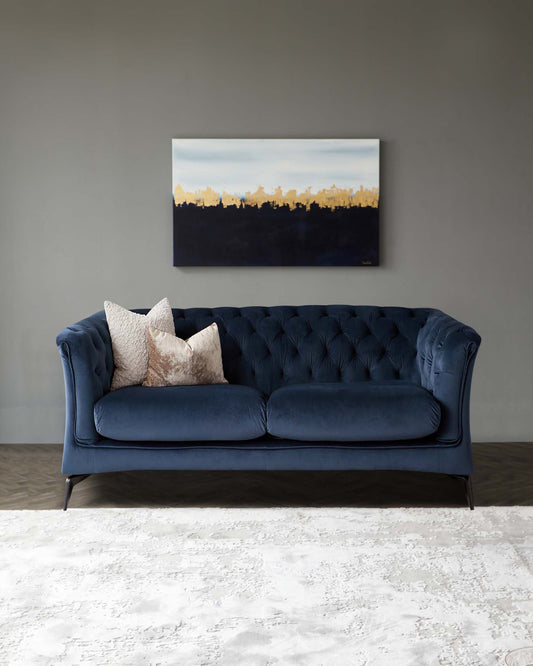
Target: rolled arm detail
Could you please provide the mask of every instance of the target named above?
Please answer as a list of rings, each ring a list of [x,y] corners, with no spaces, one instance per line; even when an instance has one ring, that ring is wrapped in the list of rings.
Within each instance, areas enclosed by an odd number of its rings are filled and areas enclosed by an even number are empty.
[[[88,444],[97,442],[100,438],[95,426],[93,410],[95,402],[109,390],[113,369],[113,360],[110,336],[105,317],[103,311],[64,329],[56,338],[63,365],[66,396],[66,432],[71,434],[77,443]]]
[[[473,365],[481,340],[476,331],[441,312],[435,312],[430,316],[418,335],[417,344],[417,362],[422,386],[431,392],[441,405],[441,422],[437,435],[438,441],[450,443],[459,442],[463,437],[464,426],[469,424],[469,397],[470,383]]]

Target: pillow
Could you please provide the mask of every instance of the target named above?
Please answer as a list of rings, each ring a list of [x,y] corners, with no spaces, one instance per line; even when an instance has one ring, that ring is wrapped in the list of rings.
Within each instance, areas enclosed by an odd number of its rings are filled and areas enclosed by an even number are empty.
[[[224,377],[220,341],[217,324],[214,323],[185,340],[151,326],[148,327],[148,366],[147,377],[143,384],[145,386],[166,386],[228,383]]]
[[[172,311],[169,300],[165,298],[158,303],[145,315],[134,313],[112,302],[105,301],[104,307],[111,338],[114,364],[115,368],[111,385],[111,390],[133,385],[141,384],[146,378],[148,362],[147,339],[147,325],[152,325],[165,332],[175,334]]]

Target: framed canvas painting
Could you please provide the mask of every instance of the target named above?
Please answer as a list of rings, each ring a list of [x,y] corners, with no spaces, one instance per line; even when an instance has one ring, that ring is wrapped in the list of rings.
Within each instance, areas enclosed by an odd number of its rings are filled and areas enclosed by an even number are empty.
[[[379,264],[379,139],[172,139],[173,237],[175,266],[373,266]]]

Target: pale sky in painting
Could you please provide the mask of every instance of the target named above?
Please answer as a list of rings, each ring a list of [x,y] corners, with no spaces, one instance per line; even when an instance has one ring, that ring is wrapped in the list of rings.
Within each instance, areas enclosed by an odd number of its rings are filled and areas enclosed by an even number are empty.
[[[292,189],[302,192],[309,186],[313,192],[335,185],[340,188],[352,189],[379,187],[379,139],[346,140],[340,139],[287,139],[277,140],[255,139],[172,139],[172,190],[178,183],[188,192],[210,187],[216,191],[243,196],[246,191],[254,191],[261,185],[270,194],[280,185],[284,191]]]

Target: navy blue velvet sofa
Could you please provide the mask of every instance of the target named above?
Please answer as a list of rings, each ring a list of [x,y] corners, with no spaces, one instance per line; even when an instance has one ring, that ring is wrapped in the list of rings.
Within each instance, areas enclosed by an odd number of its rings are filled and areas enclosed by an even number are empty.
[[[333,305],[319,306],[234,307],[173,309],[176,335],[184,339],[215,321],[219,327],[225,372],[229,385],[189,386],[154,388],[135,386],[109,392],[114,367],[110,336],[103,310],[63,330],[57,337],[64,372],[66,392],[66,426],[62,472],[68,476],[65,509],[74,484],[92,473],[133,470],[406,470],[444,473],[463,478],[472,509],[471,481],[472,463],[469,417],[469,402],[472,370],[481,337],[473,330],[437,309]]]

